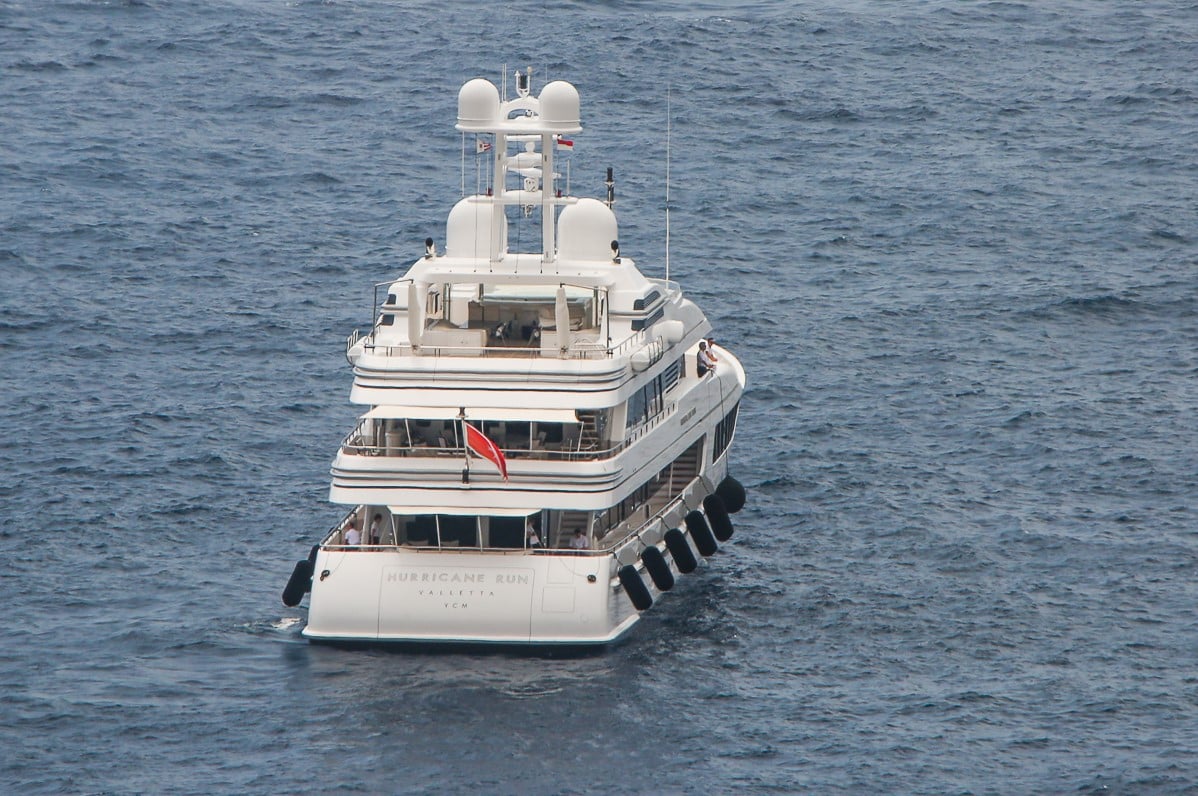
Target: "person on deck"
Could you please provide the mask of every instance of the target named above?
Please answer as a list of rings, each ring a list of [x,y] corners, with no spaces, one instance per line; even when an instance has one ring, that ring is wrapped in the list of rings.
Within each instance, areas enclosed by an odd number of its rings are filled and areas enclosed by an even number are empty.
[[[696,373],[699,378],[703,377],[710,371],[715,370],[715,362],[709,353],[706,341],[700,341],[698,351],[696,357]]]
[[[352,546],[357,546],[361,544],[361,531],[352,525],[344,530],[344,544]]]
[[[369,536],[370,544],[375,545],[381,544],[382,518],[381,513],[376,513],[372,519],[369,530]]]
[[[570,542],[570,547],[574,549],[584,550],[590,548],[590,543],[588,539],[581,528],[575,528],[574,535]]]
[[[541,548],[542,544],[533,520],[530,516],[526,523],[526,545],[530,548]]]
[[[719,359],[716,355],[715,349],[716,345],[713,337],[709,337],[706,339],[707,347],[707,354],[710,361],[712,363],[711,368],[714,369],[716,363],[718,363]]]

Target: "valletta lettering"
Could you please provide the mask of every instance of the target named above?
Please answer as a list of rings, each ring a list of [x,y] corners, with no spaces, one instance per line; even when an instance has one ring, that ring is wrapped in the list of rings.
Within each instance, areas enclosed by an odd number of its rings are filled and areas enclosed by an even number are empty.
[[[427,597],[495,597],[495,593],[489,590],[471,589],[419,589],[417,592],[418,596]]]

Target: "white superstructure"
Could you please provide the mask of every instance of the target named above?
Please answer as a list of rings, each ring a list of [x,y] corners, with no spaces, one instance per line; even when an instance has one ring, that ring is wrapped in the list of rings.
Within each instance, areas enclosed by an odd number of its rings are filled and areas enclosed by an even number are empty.
[[[672,281],[646,278],[619,249],[617,220],[608,202],[562,195],[559,162],[581,125],[578,91],[568,82],[552,81],[533,97],[527,73],[516,73],[516,98],[504,101],[494,83],[473,79],[460,89],[457,128],[490,183],[484,192],[461,199],[448,214],[443,250],[430,238],[424,255],[400,279],[376,286],[377,315],[369,334],[349,336],[346,353],[355,373],[350,399],[364,410],[333,461],[330,499],[351,510],[295,568],[283,601],[294,606],[311,590],[305,636],[314,640],[588,645],[612,642],[627,632],[653,600],[731,535],[730,511],[740,510],[745,492],[727,473],[727,460],[746,374],[728,349],[712,344],[713,368],[700,375],[701,344],[713,334],[708,320]],[[511,251],[515,228],[534,251]]]

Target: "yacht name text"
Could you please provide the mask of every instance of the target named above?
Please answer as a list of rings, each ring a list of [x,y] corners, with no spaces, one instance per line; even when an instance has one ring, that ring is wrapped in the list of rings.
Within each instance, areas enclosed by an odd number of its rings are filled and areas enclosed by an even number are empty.
[[[401,571],[388,573],[387,582],[400,582],[452,584],[491,584],[504,585],[508,584],[527,585],[531,582],[531,576],[527,574],[513,573],[453,572],[444,571],[422,572]]]

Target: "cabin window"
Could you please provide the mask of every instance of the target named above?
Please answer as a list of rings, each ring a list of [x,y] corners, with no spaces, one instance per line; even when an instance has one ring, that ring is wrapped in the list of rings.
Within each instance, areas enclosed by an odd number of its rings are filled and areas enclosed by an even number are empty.
[[[640,331],[649,327],[661,320],[664,315],[664,306],[659,308],[651,314],[647,318],[633,321],[631,327],[633,332]]]
[[[398,544],[413,547],[447,548],[526,549],[528,516],[442,515],[418,515],[394,518],[395,536]],[[539,513],[530,516],[535,528],[541,528]],[[540,534],[541,542],[545,545],[545,536]]]
[[[719,424],[715,431],[713,449],[713,461],[719,458],[726,449],[730,443],[734,433],[739,405],[738,402]]]
[[[660,413],[664,407],[663,388],[664,376],[659,375],[646,384],[630,397],[628,402],[626,420],[626,429],[631,429]]]
[[[404,543],[420,546],[437,545],[436,520],[435,515],[417,515],[407,519],[404,530]]]
[[[629,398],[627,410],[627,417],[626,428],[632,428],[644,421],[646,413],[646,405],[644,391],[643,389],[637,391]]]
[[[394,324],[395,320],[395,314],[382,314],[380,321],[380,325],[385,326],[390,326]]]
[[[526,517],[489,517],[488,548],[523,549],[524,545]]]
[[[437,515],[440,542],[442,546],[478,547],[478,516]]]
[[[662,376],[664,384],[664,392],[667,392],[678,384],[684,367],[684,357],[672,363],[667,367]]]
[[[655,289],[643,298],[635,300],[633,306],[634,311],[639,311],[651,306],[660,299],[661,295],[659,291]]]

